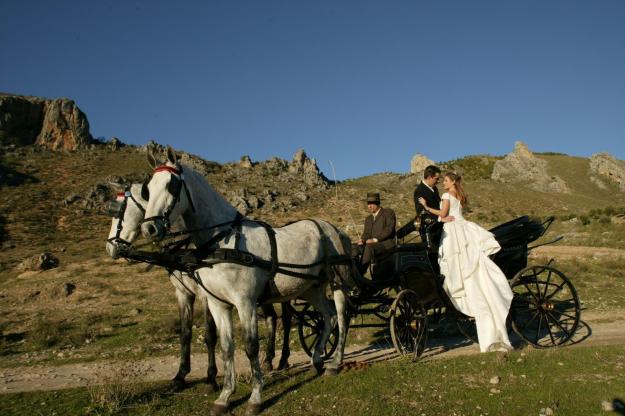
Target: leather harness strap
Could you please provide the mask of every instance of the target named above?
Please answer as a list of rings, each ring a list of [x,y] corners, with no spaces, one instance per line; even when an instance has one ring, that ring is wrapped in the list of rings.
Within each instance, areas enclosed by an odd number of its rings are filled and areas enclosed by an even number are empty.
[[[309,220],[315,224],[320,234],[323,253],[323,259],[309,264],[295,264],[278,262],[277,244],[274,231],[270,225],[260,221],[252,221],[264,227],[270,240],[271,254],[271,260],[264,260],[248,252],[238,249],[238,245],[235,239],[235,248],[210,248],[215,244],[238,228],[240,234],[241,221],[234,221],[232,229],[221,232],[198,249],[193,251],[191,255],[180,258],[181,263],[190,265],[194,269],[205,267],[211,267],[217,264],[226,263],[232,263],[249,267],[258,267],[269,271],[270,279],[279,273],[294,277],[311,280],[319,280],[319,276],[286,269],[305,269],[324,264],[324,269],[333,265],[351,263],[351,257],[347,255],[329,255],[328,238],[317,221]]]

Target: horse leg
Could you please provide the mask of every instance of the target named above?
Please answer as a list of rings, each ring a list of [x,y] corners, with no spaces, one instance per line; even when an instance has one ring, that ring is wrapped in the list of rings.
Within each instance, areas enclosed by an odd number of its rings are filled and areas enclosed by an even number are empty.
[[[243,332],[246,354],[249,360],[251,369],[251,377],[252,391],[248,403],[246,415],[258,415],[261,411],[261,393],[264,382],[259,360],[259,351],[258,328],[256,302],[248,302],[249,303],[237,307]]]
[[[305,293],[302,297],[314,306],[316,310],[322,314],[324,323],[323,331],[314,348],[312,356],[312,364],[318,375],[322,374],[324,365],[322,356],[324,352],[324,348],[335,322],[335,317],[334,312],[331,307],[328,300],[325,295],[325,287],[321,286]]]
[[[265,316],[265,320],[267,328],[268,333],[267,340],[267,344],[265,356],[262,362],[262,369],[265,371],[272,371],[273,367],[272,362],[275,356],[275,349],[276,329],[277,315],[274,308],[272,304],[262,304],[261,307]]]
[[[234,362],[234,352],[235,348],[233,338],[232,306],[218,301],[209,300],[210,309],[217,325],[222,353],[222,358],[224,366],[224,378],[222,390],[219,396],[214,402],[211,410],[211,414],[216,415],[222,415],[228,412],[229,399],[235,391],[236,386]]]
[[[208,302],[204,299],[205,327],[205,343],[207,347],[208,355],[207,384],[209,385],[209,390],[216,391],[218,390],[218,386],[216,378],[218,372],[216,364],[215,350],[217,338],[216,327],[215,321],[208,306]]]
[[[338,287],[333,287],[333,296],[337,314],[339,332],[339,336],[337,345],[337,349],[333,358],[333,361],[327,366],[326,373],[330,375],[337,373],[343,360],[347,333],[348,329],[347,312],[347,302],[345,294],[341,288],[336,285]]]
[[[190,372],[191,368],[190,359],[192,330],[193,312],[193,307],[195,296],[188,292],[176,288],[176,295],[179,309],[180,325],[180,360],[178,372],[172,381],[174,389],[178,390],[184,387],[186,375]]]
[[[281,304],[281,318],[283,326],[283,342],[280,360],[278,370],[286,370],[289,366],[288,360],[290,355],[290,351],[289,340],[292,321],[292,313],[290,309],[290,305],[287,301]]]

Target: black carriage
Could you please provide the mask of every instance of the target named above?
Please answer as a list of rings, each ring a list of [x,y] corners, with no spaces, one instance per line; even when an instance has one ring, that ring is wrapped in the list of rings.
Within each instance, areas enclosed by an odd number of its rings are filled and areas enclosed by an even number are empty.
[[[425,226],[425,243],[404,243],[405,238],[416,229],[411,223],[397,231],[398,239],[396,248],[375,261],[370,269],[372,279],[360,278],[356,283],[358,290],[349,294],[349,308],[350,318],[365,315],[376,315],[380,320],[375,323],[351,323],[350,327],[388,327],[395,350],[402,355],[411,354],[419,357],[425,348],[429,330],[443,322],[454,322],[461,334],[475,342],[477,338],[474,320],[454,309],[443,287],[444,276],[439,273],[437,258],[441,223]],[[539,348],[558,346],[570,340],[579,325],[580,317],[580,304],[575,288],[567,277],[549,263],[544,265],[528,265],[528,254],[534,248],[557,241],[561,238],[533,246],[528,246],[544,235],[553,221],[553,216],[542,223],[524,216],[490,229],[501,246],[501,250],[491,257],[507,277],[514,295],[508,319],[509,325],[520,338],[527,343]],[[297,309],[299,338],[305,351],[310,354],[324,325],[320,315],[307,305],[302,305]],[[336,345],[336,327],[325,348],[327,356],[332,354]]]

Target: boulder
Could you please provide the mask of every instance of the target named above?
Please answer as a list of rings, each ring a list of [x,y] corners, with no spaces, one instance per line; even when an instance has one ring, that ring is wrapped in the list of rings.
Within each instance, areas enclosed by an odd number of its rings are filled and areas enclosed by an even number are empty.
[[[621,191],[625,192],[625,161],[619,160],[610,154],[608,153],[596,153],[591,156],[589,163],[589,167],[591,172],[610,180],[612,182],[616,183]]]
[[[59,259],[50,252],[45,252],[38,255],[33,256],[25,259],[17,266],[18,271],[22,272],[27,271],[38,271],[47,270],[58,267],[59,263]]]
[[[126,145],[121,141],[121,140],[116,137],[112,137],[108,144],[107,143],[107,148],[113,151],[116,151],[120,149]]]
[[[70,296],[74,292],[76,288],[76,284],[72,282],[67,282],[60,285],[56,285],[51,288],[48,295],[52,298],[64,298]]]
[[[253,167],[253,163],[248,155],[243,155],[245,156],[242,156],[239,162],[239,165],[240,167],[248,169]]]
[[[494,167],[491,179],[501,182],[508,182],[519,181],[529,182],[532,189],[545,192],[569,193],[570,191],[566,183],[559,176],[552,176],[548,173],[546,161],[535,156],[522,141],[516,141],[514,151],[510,153],[503,159],[496,161]]]
[[[424,171],[427,166],[431,165],[435,165],[435,162],[428,158],[427,156],[417,153],[412,158],[410,164],[410,172],[414,174],[415,173],[420,173]]]

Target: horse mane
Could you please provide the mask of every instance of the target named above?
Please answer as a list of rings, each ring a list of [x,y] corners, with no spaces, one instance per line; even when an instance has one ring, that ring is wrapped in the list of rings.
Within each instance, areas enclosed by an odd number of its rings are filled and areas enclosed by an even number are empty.
[[[233,220],[237,211],[224,197],[211,186],[204,176],[192,168],[186,165],[181,165],[186,183],[194,205],[197,211],[194,216],[194,226],[199,227],[205,227]],[[203,208],[201,207],[210,207],[210,209]],[[186,192],[182,189],[181,192]]]

